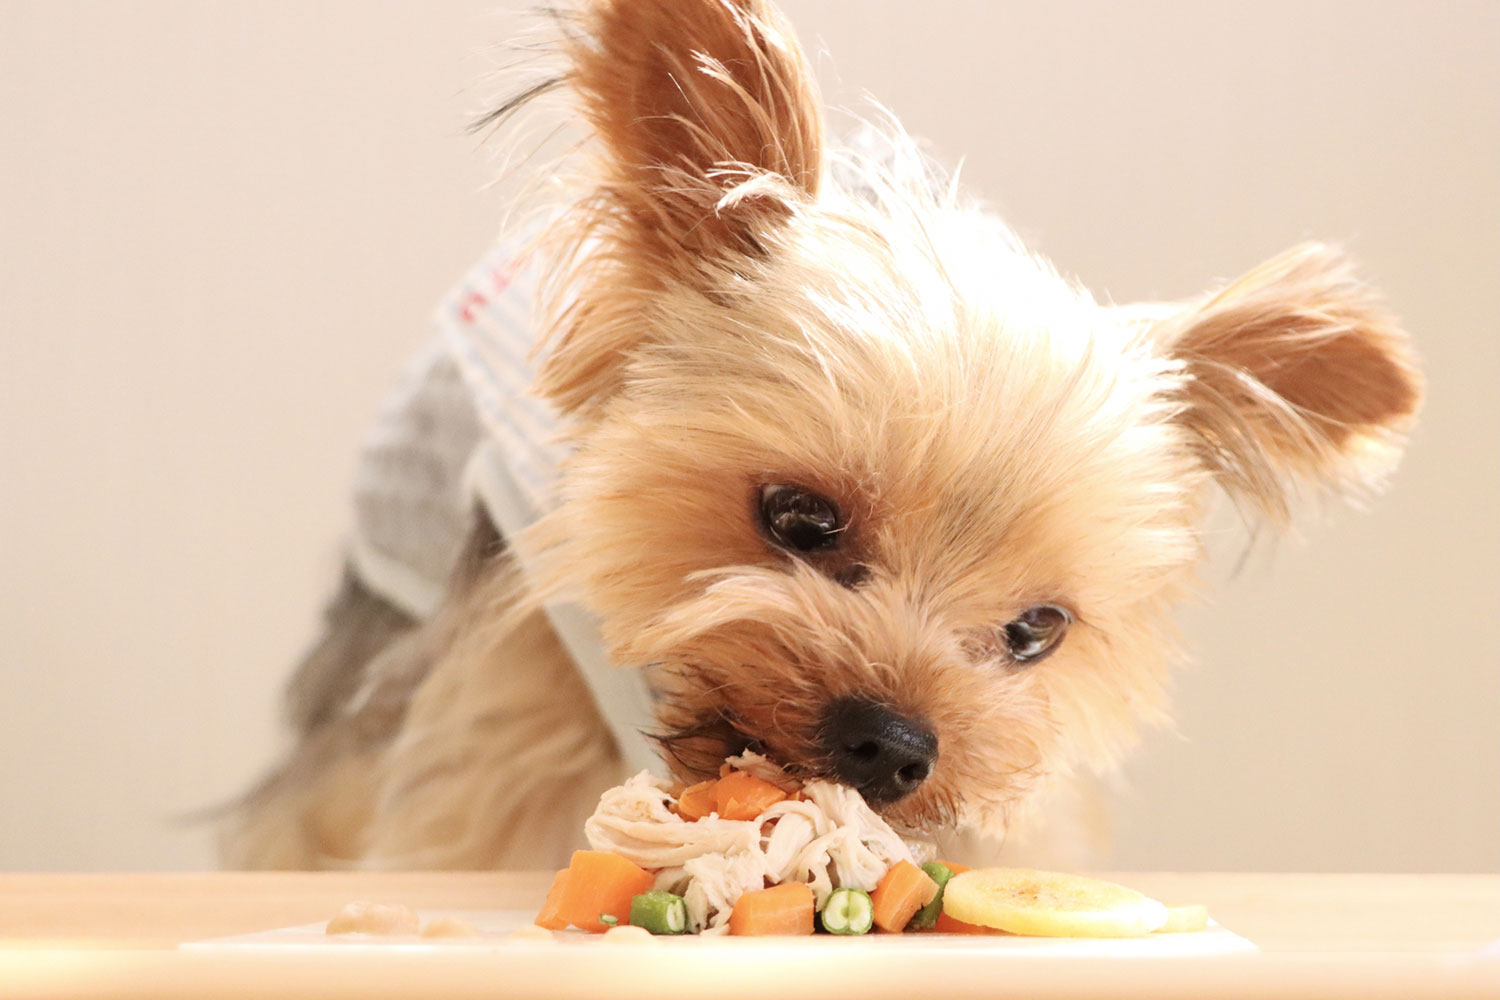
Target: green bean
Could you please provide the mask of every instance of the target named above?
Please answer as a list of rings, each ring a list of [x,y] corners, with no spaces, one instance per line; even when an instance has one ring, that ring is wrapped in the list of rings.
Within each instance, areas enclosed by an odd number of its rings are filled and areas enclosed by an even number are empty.
[[[652,890],[633,897],[629,918],[629,924],[642,927],[653,934],[666,935],[681,934],[687,932],[687,913],[684,898],[665,890]]]
[[[821,913],[821,922],[824,929],[830,933],[841,935],[857,935],[869,932],[873,924],[873,903],[868,892],[853,888],[840,888],[832,891],[828,897]]]

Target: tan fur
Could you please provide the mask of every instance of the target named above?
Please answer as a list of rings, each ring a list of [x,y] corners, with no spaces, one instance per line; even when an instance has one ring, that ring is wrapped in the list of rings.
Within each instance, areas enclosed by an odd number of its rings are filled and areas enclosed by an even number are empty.
[[[223,848],[228,864],[252,868],[542,868],[562,865],[600,791],[625,776],[589,694],[542,614],[517,597],[515,569],[504,556],[488,560],[478,574],[460,573],[443,608],[419,630],[396,639],[362,669],[363,685],[334,718],[307,731],[290,762],[251,795],[239,823],[230,829]]]
[[[670,764],[684,780],[714,773],[725,754],[751,742],[798,772],[823,773],[819,721],[830,700],[856,694],[931,724],[940,748],[934,772],[915,794],[883,810],[901,827],[997,838],[1043,828],[1036,804],[1072,798],[1077,816],[1091,808],[1070,781],[1113,765],[1146,725],[1168,718],[1168,669],[1178,652],[1169,610],[1193,591],[1201,510],[1215,482],[1280,520],[1298,483],[1347,492],[1370,488],[1393,463],[1422,392],[1404,335],[1334,251],[1310,246],[1273,260],[1204,300],[1171,306],[1106,308],[1023,248],[1004,226],[932,184],[932,168],[896,128],[881,159],[826,152],[811,77],[778,15],[759,0],[599,0],[580,11],[566,78],[593,133],[549,242],[548,354],[539,389],[572,418],[576,453],[561,474],[559,508],[518,543],[540,572],[522,582],[507,562],[450,600],[443,648],[392,739],[356,771],[366,805],[342,813],[358,831],[351,853],[361,864],[462,867],[555,863],[591,798],[619,769],[581,685],[533,607],[559,594],[579,598],[599,617],[610,658],[625,668],[652,664],[666,695],[658,713]],[[794,483],[833,499],[849,520],[834,553],[793,559],[755,527],[759,487]],[[1030,668],[1011,663],[998,637],[1005,624],[1041,602],[1067,607],[1076,621],[1056,654]]]
[[[363,865],[387,868],[543,868],[563,865],[602,789],[625,778],[618,756],[584,686],[541,612],[516,605],[512,574],[508,569],[482,585],[470,599],[467,629],[411,703],[405,727],[376,765],[373,776],[379,788],[361,856]]]
[[[1369,288],[1356,281],[1350,261],[1331,247],[1308,243],[1268,261],[1197,306],[1182,311],[1162,326],[1169,350],[1184,360],[1191,377],[1185,391],[1191,406],[1185,418],[1200,442],[1202,457],[1225,486],[1281,522],[1289,515],[1287,491],[1294,479],[1358,492],[1379,482],[1400,454],[1398,435],[1410,427],[1421,399],[1422,383],[1404,333]]]
[[[821,173],[821,121],[815,87],[791,33],[774,9],[759,0],[702,0],[688,5],[654,2],[589,4],[579,13],[579,32],[566,47],[570,67],[566,77],[600,143],[590,164],[586,198],[568,218],[571,243],[592,245],[578,260],[595,289],[572,300],[569,313],[556,320],[557,348],[541,370],[539,389],[567,409],[580,409],[615,388],[616,363],[633,349],[634,317],[619,310],[633,298],[613,295],[616,290],[649,291],[690,277],[701,261],[721,255],[756,254],[755,240],[768,221],[795,210],[795,203],[815,194]],[[580,328],[596,343],[575,350]]]

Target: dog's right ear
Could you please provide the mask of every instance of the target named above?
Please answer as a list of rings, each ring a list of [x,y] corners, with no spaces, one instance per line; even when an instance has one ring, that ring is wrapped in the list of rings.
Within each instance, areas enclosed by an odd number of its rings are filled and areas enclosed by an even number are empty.
[[[1351,262],[1335,248],[1308,243],[1271,259],[1216,293],[1169,314],[1156,328],[1156,335],[1182,366],[1184,378],[1179,419],[1190,433],[1200,459],[1232,496],[1250,503],[1279,523],[1287,521],[1291,495],[1302,485],[1358,496],[1377,485],[1395,463],[1422,399],[1422,382],[1408,337],[1370,289],[1355,277]]]
[[[737,261],[763,254],[763,238],[816,195],[822,168],[822,125],[814,79],[788,26],[765,0],[595,0],[581,10],[578,34],[568,41],[569,82],[600,144],[593,198],[577,210],[584,221],[573,242],[583,271],[564,314],[555,318],[552,349],[540,372],[539,390],[566,411],[584,410],[612,394],[627,356],[648,336],[643,297],[665,287],[693,287],[706,266],[734,271]]]

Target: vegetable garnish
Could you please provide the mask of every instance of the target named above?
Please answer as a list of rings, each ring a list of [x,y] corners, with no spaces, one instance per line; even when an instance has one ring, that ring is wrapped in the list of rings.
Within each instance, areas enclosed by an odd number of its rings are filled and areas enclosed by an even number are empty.
[[[937,884],[938,890],[935,896],[913,916],[906,926],[905,930],[930,930],[934,928],[941,913],[945,886],[955,873],[949,866],[941,862],[926,862],[919,867]]]
[[[561,869],[555,876],[543,907],[535,920],[535,925],[550,930],[562,930],[567,928],[569,921],[561,916],[561,910],[566,892],[566,888],[570,873],[570,869]]]
[[[636,895],[650,890],[654,883],[653,875],[619,855],[607,851],[574,851],[566,877],[554,882],[554,891],[559,893],[554,922],[562,921],[564,927],[569,924],[594,933],[601,933],[610,925],[600,915],[611,916],[616,923],[628,922],[632,900]],[[543,916],[554,916],[545,910]]]
[[[744,771],[734,771],[718,781],[715,791],[717,811],[721,818],[728,820],[753,820],[771,806],[787,798],[787,793],[773,784]]]
[[[902,931],[917,911],[932,901],[939,891],[937,883],[922,869],[907,861],[898,861],[884,876],[871,894],[874,910],[874,924],[882,930],[893,933]]]
[[[873,927],[874,906],[868,893],[858,889],[840,888],[831,892],[820,915],[820,921],[824,930],[832,934],[843,935],[858,935],[868,933]]]
[[[811,935],[814,931],[815,900],[811,887],[804,883],[786,883],[770,888],[743,893],[735,903],[729,921],[729,934],[739,936],[794,935]]]
[[[685,902],[682,897],[664,890],[652,890],[635,896],[631,904],[629,923],[641,927],[654,934],[671,935],[686,933],[687,928],[687,914]]]
[[[711,814],[717,809],[716,787],[718,780],[710,780],[687,787],[679,794],[676,805],[678,815],[684,820],[695,821]]]

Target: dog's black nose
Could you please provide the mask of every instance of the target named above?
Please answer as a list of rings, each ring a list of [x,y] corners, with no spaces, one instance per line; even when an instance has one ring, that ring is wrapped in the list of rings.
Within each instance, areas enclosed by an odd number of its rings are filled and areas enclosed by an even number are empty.
[[[892,803],[911,793],[928,777],[937,758],[938,746],[936,735],[924,724],[870,701],[857,698],[844,698],[831,703],[825,713],[820,734],[823,749],[828,755],[835,777],[859,790],[871,804]]]

